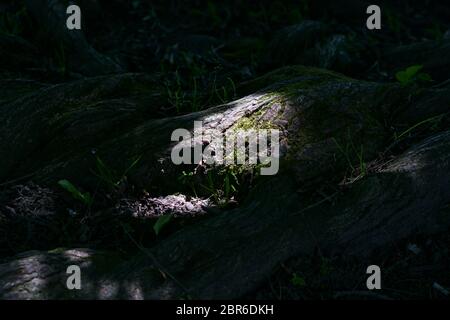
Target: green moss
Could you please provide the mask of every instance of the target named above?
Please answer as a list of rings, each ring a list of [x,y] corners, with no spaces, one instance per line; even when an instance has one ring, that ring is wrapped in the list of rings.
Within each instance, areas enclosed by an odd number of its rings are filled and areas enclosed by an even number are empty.
[[[261,119],[266,111],[276,102],[272,102],[267,108],[262,108],[248,116],[243,117],[240,119],[232,126],[231,131],[233,132],[251,130],[263,130],[278,129],[280,128],[273,123],[277,119],[272,117],[268,120]]]

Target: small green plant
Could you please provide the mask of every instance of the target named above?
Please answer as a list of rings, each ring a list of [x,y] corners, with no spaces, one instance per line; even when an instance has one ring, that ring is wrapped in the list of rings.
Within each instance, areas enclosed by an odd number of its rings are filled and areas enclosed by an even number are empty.
[[[414,65],[409,67],[404,70],[397,72],[395,76],[398,82],[405,86],[408,85],[415,84],[419,82],[427,82],[432,81],[431,76],[428,74],[423,72],[419,72],[423,69],[423,65]]]
[[[406,30],[405,29],[405,27],[401,20],[399,15],[395,12],[388,8],[387,7],[384,14],[386,15],[388,28],[394,33],[397,38],[401,38],[402,34],[402,31]]]
[[[216,86],[216,82],[214,79],[212,91],[213,89],[213,99],[215,95],[216,96],[219,102],[223,104],[227,103],[228,102],[236,96],[236,90],[235,85],[232,79],[227,77],[227,81],[229,81],[231,85],[233,90],[232,96],[229,92],[229,91],[225,85],[219,88]]]
[[[96,173],[97,177],[107,184],[111,186],[115,187],[117,183],[116,175],[112,169],[107,166],[99,156],[96,156],[96,167],[97,171]]]
[[[211,171],[208,171],[207,174],[207,185],[202,185],[204,184],[200,185],[209,192],[216,203],[219,203],[222,197],[223,192],[222,191],[215,183],[215,180]]]
[[[227,79],[230,83],[232,87],[233,91],[233,98],[236,98],[237,96],[236,86],[235,83],[232,78],[228,77]]]
[[[187,185],[196,196],[197,196],[197,194],[194,182],[194,172],[190,172],[182,171],[182,174],[178,177],[178,181],[184,185]]]
[[[367,165],[365,161],[364,154],[364,144],[357,148],[354,143],[350,136],[350,132],[348,132],[348,137],[345,146],[341,145],[335,138],[332,138],[338,149],[341,153],[345,159],[348,165],[351,170],[353,176],[357,173],[357,178],[364,177],[367,173]],[[354,166],[354,161],[355,157],[358,161],[358,166]]]
[[[298,287],[302,287],[306,286],[306,282],[304,278],[300,276],[296,273],[293,273],[291,280],[291,282],[294,286]]]
[[[206,179],[205,183],[200,183],[199,185],[208,196],[212,198],[215,203],[226,205],[238,194],[240,184],[238,176],[238,170],[230,167],[221,170],[209,169],[206,172]],[[195,187],[196,183],[194,181],[195,173],[183,171],[178,180],[183,184],[188,186],[197,197],[198,191]]]
[[[61,187],[70,193],[74,199],[80,201],[85,205],[89,207],[93,204],[93,199],[88,191],[84,193],[82,192],[77,188],[69,181],[64,179],[65,180],[59,180],[58,183]]]
[[[238,192],[238,188],[240,184],[236,172],[229,168],[228,169],[222,170],[214,174],[212,170],[207,171],[207,185],[201,184],[201,185],[210,195],[217,204],[227,205]]]
[[[433,126],[439,123],[442,119],[444,115],[445,114],[441,114],[436,116],[435,116],[424,120],[412,126],[401,133],[399,134],[394,133],[394,140],[399,140],[401,139],[413,131],[417,128],[424,125],[428,123],[431,123],[432,125]]]
[[[23,31],[23,27],[21,23],[21,19],[25,18],[26,14],[26,10],[24,6],[22,9],[15,13],[4,12],[0,13],[0,34],[11,35],[19,35]]]
[[[163,228],[172,220],[172,215],[164,215],[160,217],[159,217],[155,223],[153,227],[153,229],[156,235],[158,235]]]
[[[207,4],[208,11],[209,15],[208,15],[212,21],[213,26],[217,27],[221,25],[222,21],[222,18],[219,16],[218,11],[215,4],[212,1],[208,1]]]
[[[333,267],[330,259],[322,257],[321,259],[320,266],[320,270],[319,272],[321,276],[326,276],[332,273],[333,269],[334,269]]]
[[[96,160],[96,169],[97,169],[94,173],[97,177],[109,187],[114,190],[117,189],[124,180],[129,172],[136,166],[139,161],[141,157],[140,156],[133,160],[131,163],[124,171],[121,175],[118,175],[112,168],[108,167],[100,157],[97,154],[95,158]]]
[[[66,55],[65,50],[63,43],[59,43],[61,44],[55,49],[54,58],[54,60],[56,64],[57,71],[62,75],[66,75],[68,71],[68,67]]]
[[[175,84],[169,83],[171,82],[166,82],[166,89],[168,98],[168,102],[174,107],[175,107],[177,113],[180,113],[182,109],[184,103],[185,97],[185,92],[183,92],[181,82],[181,78],[177,70],[175,73]]]
[[[193,91],[191,105],[191,109],[194,113],[195,112],[199,110],[198,95],[197,81],[195,77],[193,79]]]

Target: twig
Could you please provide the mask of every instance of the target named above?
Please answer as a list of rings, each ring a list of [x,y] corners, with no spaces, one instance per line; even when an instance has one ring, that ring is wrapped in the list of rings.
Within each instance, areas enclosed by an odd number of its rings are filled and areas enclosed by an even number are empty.
[[[307,207],[293,214],[295,215],[300,214],[306,211],[314,208],[325,202],[329,201],[333,198],[338,194],[338,191],[331,195],[315,203],[314,203]]]
[[[17,178],[12,180],[7,181],[0,184],[0,188],[1,187],[16,183],[25,179],[26,179],[35,175],[35,173],[31,173]]]

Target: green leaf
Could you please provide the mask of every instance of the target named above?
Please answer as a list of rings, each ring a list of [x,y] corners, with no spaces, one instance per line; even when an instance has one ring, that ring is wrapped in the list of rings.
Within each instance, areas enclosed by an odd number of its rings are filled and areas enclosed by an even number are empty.
[[[159,217],[153,227],[155,234],[158,235],[163,227],[172,220],[172,215],[164,215],[160,217]]]
[[[410,83],[417,74],[423,67],[423,65],[413,65],[402,71],[397,72],[395,76],[398,81],[402,84],[406,84]]]
[[[407,75],[405,71],[401,71],[397,72],[395,76],[398,82],[399,81],[401,83],[406,83],[407,81]]]
[[[82,202],[86,205],[88,205],[88,206],[92,204],[92,199],[89,193],[88,192],[84,193],[83,193],[76,188],[70,181],[66,180],[62,180],[58,181],[58,183],[62,188],[69,192],[72,196],[74,198]]]
[[[408,67],[406,70],[407,75],[411,78],[417,74],[423,67],[423,65],[415,65]]]
[[[108,184],[112,186],[116,186],[117,182],[111,169],[107,167],[105,163],[101,160],[99,156],[96,156],[96,166],[98,171],[97,176],[101,179]]]
[[[427,73],[423,72],[418,72],[423,69],[423,65],[413,65],[402,71],[397,72],[395,76],[398,81],[403,85],[406,85],[420,81],[423,82],[428,82],[432,81],[432,80],[431,76]]]
[[[304,278],[300,276],[299,276],[295,273],[294,273],[292,278],[291,281],[294,286],[300,287],[304,287],[306,284],[306,282]]]
[[[136,158],[131,164],[124,172],[122,176],[123,176],[123,177],[127,175],[129,171],[131,171],[137,164],[140,160],[142,156],[140,156]]]
[[[227,199],[230,193],[230,183],[228,173],[225,177],[225,181],[224,179],[225,185],[225,197],[227,197]]]
[[[419,80],[427,82],[432,81],[432,79],[430,75],[426,73],[421,73],[417,75],[417,77]]]

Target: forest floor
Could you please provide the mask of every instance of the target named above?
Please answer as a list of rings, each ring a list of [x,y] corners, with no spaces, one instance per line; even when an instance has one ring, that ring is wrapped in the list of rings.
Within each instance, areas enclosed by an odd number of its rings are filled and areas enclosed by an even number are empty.
[[[37,6],[45,7],[52,1],[0,1],[0,104],[2,113],[12,106],[18,110],[17,116],[0,118],[17,122],[17,134],[2,131],[1,146],[36,139],[34,149],[3,147],[0,177],[0,259],[6,264],[18,254],[32,250],[48,251],[57,248],[87,248],[117,252],[122,257],[142,252],[144,247],[159,246],[183,229],[208,222],[209,217],[231,212],[247,205],[254,189],[267,181],[250,172],[232,171],[213,171],[210,176],[197,179],[186,172],[157,180],[144,187],[133,176],[145,177],[140,155],[124,152],[129,158],[120,170],[112,164],[114,156],[105,155],[96,146],[115,137],[140,144],[141,140],[127,140],[135,128],[172,128],[163,121],[172,118],[181,123],[192,115],[202,115],[257,92],[273,82],[289,86],[290,71],[297,76],[292,81],[303,81],[295,66],[300,65],[333,71],[356,80],[351,84],[376,96],[368,83],[392,86],[412,101],[419,96],[417,115],[401,115],[405,123],[387,129],[395,138],[366,162],[362,157],[342,172],[330,175],[306,194],[298,192],[310,204],[344,192],[368,177],[379,174],[394,160],[421,143],[449,130],[448,112],[433,113],[420,109],[420,102],[426,100],[426,105],[447,103],[445,90],[450,90],[450,7],[444,0],[411,5],[409,1],[383,2],[383,28],[374,32],[366,29],[365,1],[338,1],[325,5],[323,1],[260,1],[254,6],[237,1],[222,3],[196,1],[189,5],[182,1],[79,1],[83,10],[83,29],[74,36],[64,29],[56,30],[51,26],[62,19],[55,12],[49,19]],[[341,255],[316,246],[312,252],[283,259],[256,286],[228,295],[250,299],[440,299],[450,297],[450,237],[447,229],[434,232],[418,232],[387,242],[364,255]],[[51,171],[47,165],[56,159],[72,159],[71,151],[88,149],[91,154],[92,169],[81,178],[78,169],[84,166],[84,161],[65,162],[63,167]],[[377,263],[383,270],[383,291],[366,291],[366,267]],[[29,116],[45,119],[69,138],[53,136],[53,131],[46,132],[47,125],[20,125]],[[87,117],[77,110],[64,113],[56,105],[68,95],[69,106],[84,103],[89,105]],[[324,89],[334,76],[312,69],[310,77],[324,77]],[[55,172],[73,172],[73,179],[60,175],[55,183]],[[73,132],[65,118],[67,114],[75,118]],[[105,101],[112,105],[111,109],[96,113]],[[393,197],[400,203],[409,197],[400,192]],[[30,108],[44,106],[47,111],[33,113]],[[164,214],[175,216],[172,220],[159,218]],[[141,111],[140,106],[150,104],[152,108]],[[263,76],[275,70],[281,70],[267,78]],[[170,179],[178,181],[176,187],[170,186]],[[118,155],[124,150],[111,148]],[[89,126],[91,119],[98,131]],[[80,120],[89,119],[84,127]],[[438,209],[449,213],[446,206]],[[339,87],[330,92],[341,92]]]

